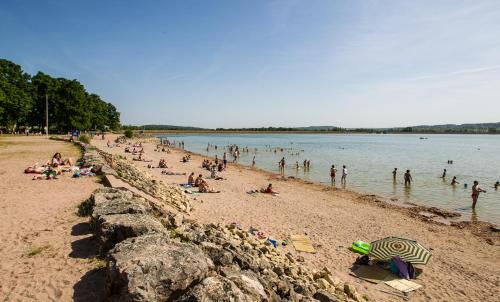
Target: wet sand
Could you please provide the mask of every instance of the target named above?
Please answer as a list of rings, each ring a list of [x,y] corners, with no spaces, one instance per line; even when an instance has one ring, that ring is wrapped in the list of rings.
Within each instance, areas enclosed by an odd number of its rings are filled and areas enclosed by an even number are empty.
[[[361,292],[365,292],[378,301],[395,301],[403,299],[380,291],[391,289],[383,284],[374,285],[350,276],[350,269],[357,256],[347,249],[354,240],[371,241],[388,236],[398,236],[417,240],[433,251],[431,262],[423,268],[423,272],[415,282],[425,286],[411,295],[410,301],[497,301],[500,291],[500,239],[497,232],[481,237],[481,224],[459,228],[427,221],[423,217],[405,209],[377,202],[377,197],[287,178],[283,179],[277,175],[242,166],[230,165],[227,171],[220,174],[226,179],[218,181],[208,179],[210,186],[217,190],[221,190],[221,194],[201,194],[191,195],[194,209],[190,217],[203,223],[237,223],[246,229],[252,226],[279,240],[286,239],[292,234],[309,234],[317,251],[316,255],[301,253],[307,263],[318,268],[326,266],[342,279],[355,285]],[[192,155],[192,161],[182,164],[181,159],[185,152],[174,149],[171,154],[154,152],[155,146],[149,143],[145,144],[146,158],[153,160],[152,164],[156,166],[160,158],[165,158],[171,172],[202,174],[206,179],[210,173],[200,167],[204,156]],[[133,162],[138,166],[148,171],[166,183],[185,183],[188,176],[167,176],[160,173],[162,169],[146,169],[146,162]],[[265,194],[249,195],[247,191],[264,187],[270,182],[280,194],[276,197]],[[99,139],[92,142],[107,152],[124,155],[131,160],[133,155],[124,152],[124,148],[108,148],[105,141]],[[289,245],[284,250],[296,253],[293,247]]]

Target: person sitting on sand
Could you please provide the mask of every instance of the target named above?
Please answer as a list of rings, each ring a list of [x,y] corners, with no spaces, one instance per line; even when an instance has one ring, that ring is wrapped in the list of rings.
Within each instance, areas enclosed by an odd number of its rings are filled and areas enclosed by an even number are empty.
[[[194,172],[193,172],[189,175],[188,179],[187,184],[192,185],[194,184]]]
[[[194,187],[198,187],[203,180],[202,176],[200,173],[199,175],[194,182]]]
[[[217,180],[223,180],[223,178],[219,176],[218,177],[216,165],[212,166],[211,171],[211,178]]]
[[[222,172],[224,169],[223,163],[221,162],[219,162],[218,166],[217,170],[218,168],[218,172]]]
[[[269,184],[267,188],[259,190],[262,192],[260,193],[273,194],[279,194],[279,193],[273,190],[272,184]]]
[[[158,168],[168,168],[166,163],[165,159],[160,159],[158,166]]]
[[[479,183],[476,179],[474,182],[474,184],[472,187],[472,194],[471,196],[473,201],[472,208],[473,209],[475,209],[476,204],[480,193],[482,192],[486,193],[487,192],[479,187]]]
[[[457,181],[457,177],[455,176],[454,176],[451,182],[452,187],[453,186],[460,183]]]
[[[57,164],[58,165],[67,165],[71,166],[72,164],[72,163],[71,159],[69,159],[63,160],[61,155],[62,154],[58,152],[54,154],[51,161],[51,165]]]
[[[203,178],[199,186],[199,192],[202,193],[220,193],[220,191],[216,191],[210,188],[208,184]]]

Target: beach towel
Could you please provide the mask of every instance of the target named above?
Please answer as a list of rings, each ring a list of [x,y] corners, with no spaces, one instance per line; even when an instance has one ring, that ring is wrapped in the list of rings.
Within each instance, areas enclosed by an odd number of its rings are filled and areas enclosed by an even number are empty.
[[[390,276],[394,276],[394,278],[396,278],[395,276],[391,274],[391,272],[380,267],[376,265],[370,266],[366,265],[362,265],[357,268],[357,269],[353,271],[354,275],[359,278],[372,283],[377,284],[381,282],[386,280]]]
[[[384,281],[384,283],[391,287],[404,293],[408,293],[417,289],[422,288],[422,285],[416,283],[405,279],[397,279],[389,281]]]
[[[316,252],[309,237],[306,235],[291,235],[291,237],[292,243],[296,251],[311,253],[316,253]]]

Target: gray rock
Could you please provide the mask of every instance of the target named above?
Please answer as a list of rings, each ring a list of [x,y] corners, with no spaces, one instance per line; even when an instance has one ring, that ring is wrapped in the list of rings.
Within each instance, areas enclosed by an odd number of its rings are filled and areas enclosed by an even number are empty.
[[[255,301],[269,301],[269,298],[264,287],[260,282],[258,276],[254,273],[250,271],[240,271],[242,272],[237,272],[229,275],[227,278],[236,284],[244,293],[254,297],[259,298]]]
[[[211,260],[205,256],[201,249],[193,245],[172,241],[161,234],[149,234],[142,236],[128,239],[118,244],[108,254],[109,263],[107,273],[107,287],[111,301],[175,301],[183,295],[188,288],[202,281],[214,266]]]
[[[108,215],[100,216],[96,223],[95,230],[96,228],[96,236],[99,242],[101,255],[104,255],[108,250],[112,248],[118,243],[128,238],[135,237],[152,232],[164,233],[166,230],[160,222],[151,216],[142,214],[117,214],[115,215]],[[167,236],[165,233],[163,236]]]
[[[260,296],[253,296],[244,292],[236,286],[236,284],[230,280],[221,276],[214,277],[209,277],[205,279],[186,294],[181,297],[178,301],[195,302],[201,301],[206,302],[229,302],[236,301],[243,302],[260,301]]]
[[[313,297],[317,300],[321,301],[322,302],[337,302],[339,301],[337,297],[331,293],[328,292],[328,291],[320,289],[315,293]]]
[[[216,265],[223,265],[223,266],[231,264],[233,261],[233,255],[219,246],[213,243],[209,242],[202,242],[200,245],[203,250],[212,260]]]

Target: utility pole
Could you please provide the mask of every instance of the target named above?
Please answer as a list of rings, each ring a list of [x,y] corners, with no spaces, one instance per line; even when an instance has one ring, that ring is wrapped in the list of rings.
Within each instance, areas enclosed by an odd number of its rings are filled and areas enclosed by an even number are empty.
[[[49,131],[48,116],[48,96],[46,93],[46,135],[48,139]]]

